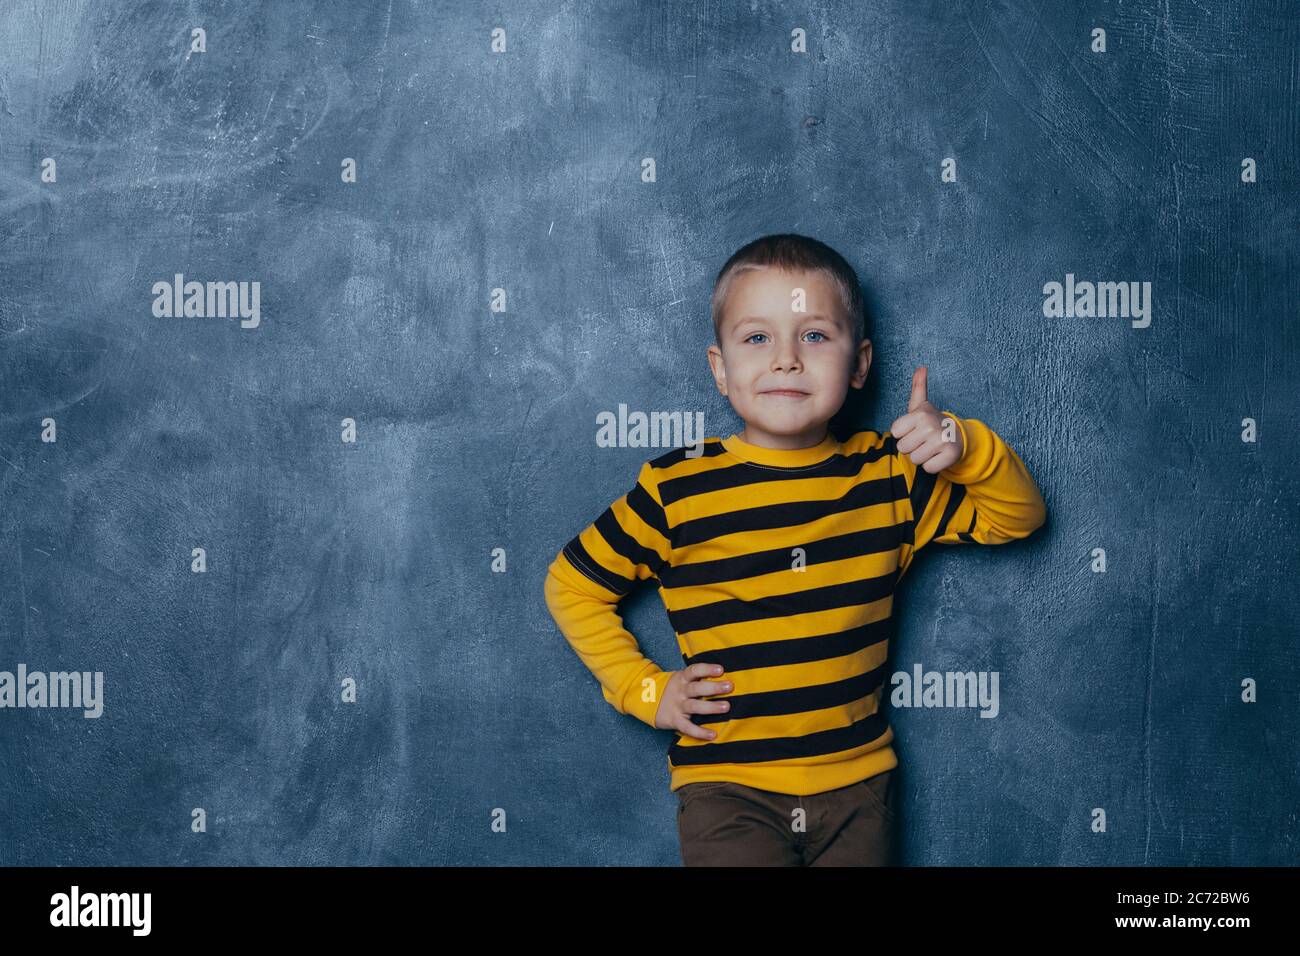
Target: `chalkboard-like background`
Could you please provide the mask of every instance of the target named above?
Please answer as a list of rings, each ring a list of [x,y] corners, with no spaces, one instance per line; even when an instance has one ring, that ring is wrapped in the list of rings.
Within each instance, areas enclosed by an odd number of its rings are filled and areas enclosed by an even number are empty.
[[[999,671],[1000,716],[951,709],[896,711],[907,864],[1293,864],[1297,859],[1297,588],[1300,541],[1297,417],[1297,21],[1290,3],[1035,2],[455,4],[79,3],[0,6],[0,669],[103,671],[104,716],[65,710],[0,710],[0,864],[679,864],[665,759],[668,737],[612,710],[546,613],[541,586],[548,561],[662,449],[596,447],[600,411],[703,411],[709,436],[741,430],[707,372],[708,296],[724,258],[752,237],[791,230],[827,240],[855,264],[867,293],[877,360],[852,424],[884,430],[905,408],[913,367],[928,364],[934,402],[990,424],[1022,455],[1049,502],[1048,524],[1014,546],[930,548],[904,580],[893,667]],[[1044,318],[1042,285],[1070,274],[1091,281],[1151,281],[1155,308],[1146,330],[1119,318]],[[154,282],[186,279],[260,282],[261,324],[152,315]],[[625,604],[626,622],[662,667],[681,665],[659,598],[644,588]],[[206,549],[207,572],[191,572],[192,548]],[[359,683],[355,705],[339,700],[347,677]]]

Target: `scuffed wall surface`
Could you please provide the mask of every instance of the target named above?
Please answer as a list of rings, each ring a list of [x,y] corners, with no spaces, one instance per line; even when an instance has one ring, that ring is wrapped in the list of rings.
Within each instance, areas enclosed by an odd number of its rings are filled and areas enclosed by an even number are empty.
[[[1049,522],[1025,543],[927,550],[904,581],[893,667],[1000,673],[999,716],[949,709],[897,710],[907,864],[1292,864],[1297,859],[1297,501],[1296,58],[1300,27],[1288,3],[896,2],[877,4],[461,4],[5,3],[0,9],[0,670],[102,671],[103,716],[53,709],[0,709],[0,864],[678,864],[665,734],[614,713],[548,617],[540,585],[554,552],[628,486],[653,448],[597,448],[595,415],[619,409],[703,412],[709,436],[742,428],[707,373],[708,299],[718,267],[740,244],[769,231],[811,234],[837,247],[857,268],[869,300],[876,360],[851,424],[883,430],[905,409],[913,367],[928,365],[932,401],[989,424],[1018,451],[1045,492]],[[1074,280],[1152,283],[1150,325],[1118,317],[1044,317],[1043,286]],[[155,284],[184,281],[259,283],[258,320],[156,316]],[[626,622],[663,667],[681,661],[658,598],[648,589],[628,601]]]

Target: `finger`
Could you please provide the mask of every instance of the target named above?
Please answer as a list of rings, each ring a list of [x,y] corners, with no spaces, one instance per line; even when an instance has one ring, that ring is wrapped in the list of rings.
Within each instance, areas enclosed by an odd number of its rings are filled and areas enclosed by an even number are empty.
[[[927,389],[928,367],[922,366],[914,371],[911,394],[908,407],[909,412],[917,410],[927,401]]]
[[[729,693],[733,688],[731,681],[721,681],[701,680],[691,682],[686,685],[684,692],[687,697],[706,697],[720,694]]]
[[[683,718],[673,726],[680,734],[702,740],[710,740],[717,736],[716,732],[706,728],[700,727],[683,714]]]
[[[930,473],[937,473],[949,467],[959,461],[960,455],[951,443],[940,442],[938,451],[924,463],[923,468]]]
[[[915,424],[904,433],[904,437],[896,441],[896,451],[902,454],[909,454],[922,445],[934,435],[934,430],[927,425],[923,415],[913,419]]]
[[[928,459],[921,467],[925,471],[932,474],[935,474],[945,469],[949,463],[942,454],[936,454]]]
[[[924,435],[918,433],[914,430],[909,430],[903,438],[899,438],[896,442],[896,451],[900,454],[907,455],[924,441]]]
[[[934,457],[935,450],[929,441],[923,443],[916,449],[909,454],[909,458],[917,468],[923,468],[927,462]]]
[[[690,713],[701,714],[718,714],[730,712],[731,703],[726,700],[714,700],[699,698],[686,698],[683,703],[683,709]]]
[[[724,673],[722,665],[702,662],[691,665],[684,670],[684,674],[688,679],[687,683],[694,680],[712,677],[719,677]]]
[[[936,432],[922,437],[910,451],[909,456],[914,464],[924,464],[946,447],[943,436]]]
[[[942,470],[950,463],[952,444],[943,442],[941,434],[936,433],[927,438],[910,456],[912,461],[919,467],[932,474]]]
[[[902,438],[914,429],[920,420],[920,417],[909,413],[898,417],[893,423],[890,428],[890,433],[897,439]]]

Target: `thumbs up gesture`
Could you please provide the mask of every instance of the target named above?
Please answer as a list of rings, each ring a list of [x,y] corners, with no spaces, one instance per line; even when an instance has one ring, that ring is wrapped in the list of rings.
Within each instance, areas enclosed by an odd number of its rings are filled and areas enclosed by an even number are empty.
[[[927,384],[928,368],[923,366],[915,369],[907,412],[892,423],[891,430],[899,453],[908,454],[914,463],[930,473],[937,473],[959,462],[965,453],[962,431],[951,418],[943,416],[927,398]]]

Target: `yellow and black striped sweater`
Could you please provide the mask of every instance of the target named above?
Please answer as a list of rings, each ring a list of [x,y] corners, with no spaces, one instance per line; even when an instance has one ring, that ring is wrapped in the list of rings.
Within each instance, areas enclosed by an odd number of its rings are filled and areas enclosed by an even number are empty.
[[[928,542],[998,544],[1025,537],[1042,524],[1047,512],[1040,492],[1018,455],[984,423],[943,412],[962,429],[966,452],[956,465],[932,475],[897,451],[893,434],[862,430],[841,444],[830,434],[817,446],[792,450],[763,448],[732,437],[706,439],[697,458],[678,448],[643,464],[635,485],[565,546],[548,568],[544,596],[558,626],[616,709],[651,724],[670,673],[643,655],[615,608],[638,580],[655,578],[686,664],[719,663],[733,686],[728,713],[691,715],[718,733],[710,742],[678,734],[667,752],[673,791],[687,783],[724,780],[788,794],[807,795],[852,784],[897,766],[892,731],[881,705],[889,686],[886,664],[893,627],[893,592],[916,552]]]

